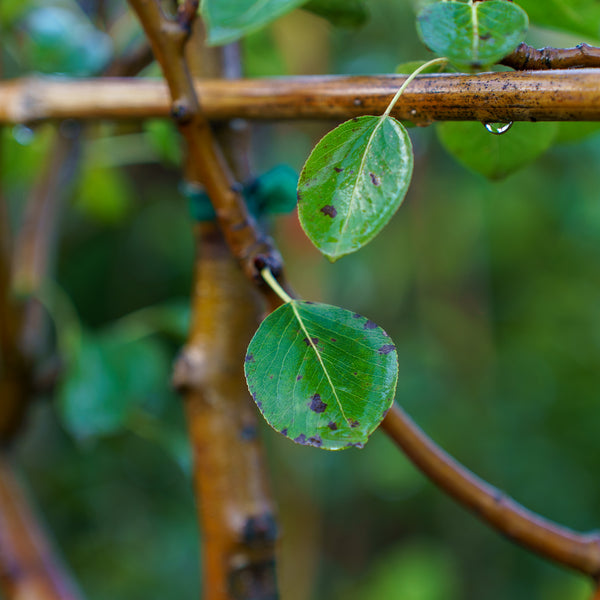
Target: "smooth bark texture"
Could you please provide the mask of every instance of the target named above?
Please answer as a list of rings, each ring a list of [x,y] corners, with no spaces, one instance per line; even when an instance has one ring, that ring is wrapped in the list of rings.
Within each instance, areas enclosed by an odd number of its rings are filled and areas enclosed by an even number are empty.
[[[0,589],[7,600],[80,600],[80,593],[51,546],[42,527],[38,521],[34,509],[30,506],[29,499],[13,469],[10,459],[6,454],[0,452]]]
[[[274,548],[277,532],[257,428],[257,412],[250,398],[243,374],[243,364],[247,345],[256,327],[259,311],[257,294],[237,266],[215,224],[197,225],[198,250],[193,298],[193,319],[189,341],[176,365],[174,383],[184,393],[187,419],[193,451],[196,493],[201,518],[204,562],[204,600],[275,600],[277,596],[275,575]]]
[[[507,121],[579,121],[600,120],[600,69],[576,69],[560,71],[483,73],[474,75],[451,74],[423,75],[412,82],[393,110],[391,116],[421,124],[448,120]],[[240,118],[263,120],[335,119],[342,120],[366,114],[382,115],[394,94],[405,80],[405,76],[384,75],[380,76],[315,76],[292,78],[221,80],[194,80],[194,87],[202,105],[202,114],[209,120]],[[169,116],[171,107],[168,90],[162,80],[141,79],[51,80],[40,76],[0,83],[0,123],[32,122],[47,119],[141,119]],[[213,156],[210,162],[219,162]]]
[[[382,428],[397,444],[411,461],[435,484],[482,520],[508,538],[541,556],[596,578],[600,575],[600,533],[580,534],[547,520],[528,510],[500,491],[477,477],[449,456],[422,432],[419,428],[398,406],[394,406],[382,424]]]

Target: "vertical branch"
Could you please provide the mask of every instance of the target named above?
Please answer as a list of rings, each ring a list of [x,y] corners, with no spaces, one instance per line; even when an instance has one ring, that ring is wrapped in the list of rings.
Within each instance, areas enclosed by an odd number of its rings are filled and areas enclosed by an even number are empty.
[[[194,2],[186,2],[176,21],[166,18],[157,2],[150,0],[129,0],[144,28],[169,85],[173,103],[172,113],[186,142],[187,150],[185,176],[189,182],[203,184],[214,205],[221,231],[213,223],[196,226],[197,251],[193,298],[193,320],[188,342],[175,367],[174,382],[184,395],[194,459],[195,487],[203,533],[204,600],[273,600],[278,598],[275,575],[274,546],[277,533],[257,431],[256,412],[250,401],[243,373],[243,358],[258,317],[258,300],[248,281],[238,269],[234,256],[251,279],[257,275],[255,261],[260,256],[277,271],[280,260],[268,241],[256,228],[209,124],[201,113],[192,82],[190,66],[185,56],[185,45],[193,24]],[[204,53],[203,62],[190,61],[194,71],[224,72],[213,54],[209,66]],[[188,59],[199,49],[200,29],[193,36],[195,49],[190,51]]]
[[[34,510],[15,473],[10,460],[5,453],[0,453],[0,589],[5,595],[7,600],[80,600],[81,595],[48,541],[46,534],[38,521]]]
[[[203,532],[204,588],[203,599],[208,600],[273,600],[277,598],[275,575],[274,546],[277,534],[257,429],[256,411],[250,400],[243,373],[243,358],[258,317],[256,293],[238,268],[214,224],[197,225],[197,250],[192,323],[189,341],[176,365],[174,383],[183,393],[194,458],[195,489]]]

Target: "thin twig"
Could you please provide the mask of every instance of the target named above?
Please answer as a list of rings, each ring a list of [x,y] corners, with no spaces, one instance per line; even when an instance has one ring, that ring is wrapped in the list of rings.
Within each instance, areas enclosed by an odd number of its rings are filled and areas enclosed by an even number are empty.
[[[81,594],[63,565],[40,523],[9,458],[5,453],[0,453],[0,588],[7,600],[80,600]]]
[[[485,73],[476,75],[440,74],[419,76],[402,95],[391,114],[395,117],[424,125],[437,121],[600,121],[600,70],[579,70]],[[389,100],[406,80],[406,76],[319,76],[271,79],[243,79],[232,81],[213,79],[194,81],[194,87],[202,102],[202,114],[209,120],[226,120],[236,118],[267,120],[346,119],[367,114],[381,115],[389,104]],[[163,80],[135,79],[58,80],[39,77],[0,82],[0,123],[25,123],[51,119],[128,119],[167,118],[170,114],[171,100]]]
[[[551,47],[536,49],[525,43],[521,43],[516,50],[502,60],[501,64],[511,67],[516,70],[542,70],[588,68],[600,68],[600,48],[594,47],[584,43],[580,44],[573,48],[555,48]]]
[[[520,505],[505,494],[474,475],[453,459],[424,434],[419,428],[398,406],[394,406],[382,423],[382,428],[423,474],[460,504],[471,511],[483,521],[513,541],[544,557],[593,577],[600,575],[600,534],[580,534],[543,518]]]
[[[186,142],[189,166],[187,173],[192,183],[203,185],[213,203],[219,224],[230,248],[249,278],[259,282],[259,268],[267,264],[277,273],[281,272],[281,259],[268,238],[260,232],[246,207],[240,191],[215,141],[209,122],[200,108],[192,80],[184,56],[184,48],[189,32],[174,21],[165,16],[157,0],[130,0],[130,4],[140,20],[167,81],[172,99],[171,114],[175,119]]]

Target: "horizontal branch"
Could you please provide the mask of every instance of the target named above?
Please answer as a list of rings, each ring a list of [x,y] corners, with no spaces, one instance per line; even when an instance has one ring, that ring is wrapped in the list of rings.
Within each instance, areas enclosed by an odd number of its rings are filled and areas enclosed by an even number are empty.
[[[412,82],[395,107],[393,116],[420,124],[446,120],[501,121],[600,121],[600,69],[570,70],[485,73],[473,75],[454,74],[422,75]],[[341,120],[367,114],[382,114],[394,94],[405,80],[405,76],[311,76],[294,78],[222,80],[195,80],[195,86],[205,117],[212,120],[239,118],[268,120],[289,119],[330,119]],[[170,116],[171,102],[164,80],[142,79],[114,79],[62,80],[53,78],[33,77],[0,83],[0,123],[32,122],[47,119],[140,119]]]
[[[453,459],[424,434],[419,428],[398,406],[394,406],[382,423],[382,428],[424,475],[463,506],[476,514],[479,518],[514,542],[535,552],[540,556],[557,562],[595,578],[600,577],[600,533],[581,534],[547,520],[523,507],[505,494],[476,476]]]
[[[539,49],[534,48],[525,43],[521,43],[513,52],[502,60],[501,64],[519,70],[540,70],[586,68],[600,68],[600,48],[594,47],[584,43],[572,48],[555,48],[551,47]]]

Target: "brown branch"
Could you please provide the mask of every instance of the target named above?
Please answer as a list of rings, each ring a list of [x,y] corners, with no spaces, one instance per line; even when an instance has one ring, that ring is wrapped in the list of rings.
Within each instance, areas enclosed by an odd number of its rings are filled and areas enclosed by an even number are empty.
[[[196,238],[198,243],[193,301],[193,320],[189,340],[176,365],[174,383],[184,394],[189,433],[193,451],[196,495],[202,529],[204,573],[203,584],[205,600],[250,600],[254,598],[277,599],[275,573],[274,550],[277,532],[258,433],[256,409],[249,397],[243,374],[243,365],[246,348],[255,329],[259,312],[256,292],[237,266],[215,224],[197,225]]]
[[[594,47],[584,43],[580,44],[573,48],[548,48],[536,49],[522,42],[511,54],[502,60],[500,64],[511,67],[516,70],[538,70],[561,69],[600,68],[600,48]]]
[[[485,73],[475,75],[445,74],[419,76],[409,87],[398,102],[392,114],[397,118],[423,124],[445,120],[502,121],[581,121],[600,120],[600,70],[585,70]],[[222,80],[196,80],[193,85],[202,102],[202,114],[209,120],[225,120],[235,118],[265,120],[346,119],[367,114],[382,114],[406,76],[314,76],[297,78]],[[169,93],[162,80],[134,79],[57,80],[40,77],[33,77],[0,83],[0,123],[25,123],[51,119],[132,119],[167,118],[170,113]]]
[[[164,15],[157,0],[130,0],[130,5],[136,13],[145,31],[168,84],[172,101],[171,114],[175,119],[186,142],[189,167],[186,171],[191,183],[203,185],[213,203],[219,224],[232,253],[240,263],[247,276],[257,281],[260,279],[256,264],[268,264],[277,272],[281,272],[281,259],[268,238],[260,232],[245,205],[243,198],[214,138],[209,122],[200,108],[192,80],[184,56],[184,49],[189,31]]]
[[[382,428],[404,452],[409,459],[435,484],[452,497],[460,504],[473,512],[483,521],[511,540],[531,550],[541,556],[596,578],[600,576],[600,534],[580,534],[543,518],[523,507],[509,497],[470,472],[454,460],[425,435],[399,407],[395,406],[382,423]]]
[[[102,75],[106,77],[133,77],[139,73],[153,62],[154,56],[148,43],[145,41],[124,55],[116,58],[106,69]]]
[[[600,600],[600,584],[596,589],[593,597],[592,600]]]
[[[4,453],[0,453],[0,588],[7,600],[79,600],[82,596],[59,559],[36,515],[34,510],[15,473],[10,460]]]

